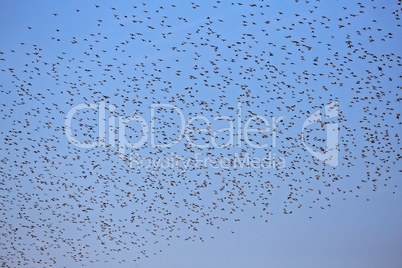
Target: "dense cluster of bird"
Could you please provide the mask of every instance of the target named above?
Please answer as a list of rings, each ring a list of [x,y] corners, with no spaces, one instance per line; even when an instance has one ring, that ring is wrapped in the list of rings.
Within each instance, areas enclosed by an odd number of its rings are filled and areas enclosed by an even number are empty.
[[[49,7],[44,16],[47,25],[28,24],[18,31],[26,32],[26,39],[10,48],[0,48],[1,179],[0,260],[3,266],[61,266],[60,258],[71,258],[82,264],[110,259],[122,261],[135,260],[158,253],[158,245],[176,239],[203,241],[209,239],[208,228],[219,228],[228,222],[250,217],[266,221],[277,213],[290,214],[305,208],[327,209],[333,200],[362,196],[381,187],[388,187],[395,194],[401,172],[401,59],[399,55],[401,2],[372,0],[333,2],[314,0],[298,0],[285,5],[279,1],[218,2],[161,1],[125,3],[91,2],[66,4],[64,8]],[[150,138],[141,148],[126,148],[122,156],[119,122],[134,114],[154,123],[153,133],[157,144],[178,143],[168,148],[152,147]],[[326,152],[326,126],[335,120],[339,127],[339,166],[333,167],[307,153],[303,142],[321,152]],[[334,118],[316,122],[302,133],[302,124],[311,114],[335,102],[340,113]],[[76,111],[71,127],[74,140],[98,143],[94,148],[82,148],[70,142],[65,125],[67,113],[78,104],[86,104],[89,108]],[[271,130],[264,132],[264,121],[252,120],[249,126],[261,130],[245,136],[237,132],[238,124],[244,126],[249,118],[257,115],[271,120],[281,118]],[[235,156],[270,157],[270,167],[234,166]],[[134,143],[144,136],[145,129],[137,121],[124,124],[126,140]],[[177,165],[144,167],[134,165],[146,157],[150,159],[176,159]],[[212,136],[213,131],[228,126],[231,121],[236,127],[233,136],[237,143],[222,149],[212,145],[212,138],[222,145],[231,138],[230,129]],[[197,156],[230,160],[228,168],[197,164]],[[210,119],[211,125],[195,120],[185,126],[186,138],[182,132],[177,110],[187,119],[199,116]],[[100,140],[101,123],[98,106],[105,104],[105,140]],[[150,114],[151,105],[160,104],[153,119]],[[225,121],[212,120],[218,116],[227,116]],[[257,148],[251,144],[269,144],[264,148]],[[205,146],[195,146],[189,140]]]

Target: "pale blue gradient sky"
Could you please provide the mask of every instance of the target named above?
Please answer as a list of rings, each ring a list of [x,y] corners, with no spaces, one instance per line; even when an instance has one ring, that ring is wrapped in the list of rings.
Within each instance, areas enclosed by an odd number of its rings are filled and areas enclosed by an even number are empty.
[[[285,3],[264,1],[243,3],[204,1],[195,8],[188,2],[110,3],[105,1],[3,1],[0,5],[0,57],[1,173],[1,261],[13,267],[22,259],[18,250],[25,253],[29,260],[57,260],[55,267],[81,267],[72,257],[80,247],[86,253],[82,263],[90,267],[402,267],[402,209],[400,156],[401,112],[401,61],[400,57],[401,27],[392,12],[400,7],[393,1],[360,1],[364,7],[353,1],[343,3],[318,1]],[[163,171],[131,170],[116,155],[117,148],[80,149],[70,144],[63,132],[64,117],[75,104],[102,102],[117,105],[115,116],[140,115],[150,121],[149,104],[160,102],[178,106],[187,118],[200,113],[210,119],[219,114],[235,117],[237,112],[227,108],[242,102],[244,115],[286,116],[285,122],[279,126],[278,147],[271,150],[286,159],[286,168],[282,170],[218,170]],[[334,101],[338,102],[341,115],[339,138],[339,166],[333,168],[313,158],[301,145],[299,136],[303,122],[315,111]],[[76,120],[73,126],[80,141],[97,134],[97,115],[88,111],[76,114],[85,125],[81,128]],[[183,141],[161,153],[147,145],[137,150],[127,150],[144,156],[177,154],[187,159],[194,156]],[[268,151],[253,150],[246,145],[242,148],[202,150],[217,155],[226,155],[244,150],[262,158]],[[187,223],[178,223],[174,228],[165,222],[167,218],[199,221],[196,232],[189,229]],[[102,217],[113,219],[112,234],[102,229]],[[271,194],[260,187],[265,180],[274,185]],[[165,129],[168,136],[175,136],[172,120]],[[326,139],[318,124],[314,138]],[[245,196],[239,195],[234,180],[245,189]],[[169,193],[170,179],[181,182]],[[207,217],[217,217],[213,227],[206,223]],[[228,203],[228,191],[234,191],[234,203]],[[187,204],[199,204],[200,210],[191,211]],[[41,251],[39,240],[52,245]],[[129,223],[132,210],[137,218],[137,223]],[[268,198],[268,210],[263,210],[263,198]],[[103,246],[96,237],[107,234]],[[23,211],[30,220],[18,218],[18,213]],[[28,262],[28,266],[42,267],[48,265]],[[36,238],[29,237],[31,223]],[[209,187],[199,188],[205,178]],[[130,245],[137,238],[141,247]],[[141,250],[146,250],[148,258],[142,257]],[[124,197],[129,190],[134,199]],[[128,130],[126,136],[139,134]],[[142,197],[141,185],[148,197]],[[82,212],[82,206],[94,209]],[[183,241],[190,236],[197,241]],[[209,111],[200,101],[208,103]],[[293,214],[283,214],[284,208]],[[215,129],[223,126],[215,122]],[[128,207],[119,207],[127,201]],[[146,221],[153,221],[159,228]]]

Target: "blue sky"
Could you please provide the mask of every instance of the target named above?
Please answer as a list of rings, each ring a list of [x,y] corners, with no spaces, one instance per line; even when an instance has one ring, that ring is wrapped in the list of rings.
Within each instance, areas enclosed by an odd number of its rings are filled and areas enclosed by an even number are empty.
[[[187,2],[135,2],[77,1],[61,2],[39,1],[2,1],[0,12],[0,43],[1,185],[1,260],[5,266],[64,267],[257,267],[400,267],[402,262],[400,195],[401,107],[400,5],[395,1],[326,2],[322,1],[294,1],[286,4],[272,1],[225,2],[221,1]],[[252,159],[256,165],[240,165]]]

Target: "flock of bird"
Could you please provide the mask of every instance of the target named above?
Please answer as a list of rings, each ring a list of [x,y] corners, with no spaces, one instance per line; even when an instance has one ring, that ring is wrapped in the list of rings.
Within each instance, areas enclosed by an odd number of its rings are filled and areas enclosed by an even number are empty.
[[[224,2],[219,0],[202,2],[164,1],[122,3],[98,2],[72,3],[62,7],[48,7],[41,19],[45,24],[32,23],[15,30],[26,33],[26,39],[13,44],[13,49],[0,47],[1,173],[0,263],[4,266],[63,266],[63,257],[84,265],[112,259],[123,262],[135,261],[159,253],[158,246],[179,239],[208,242],[208,230],[248,217],[267,221],[276,214],[309,213],[310,209],[327,209],[337,200],[367,196],[369,192],[384,188],[397,193],[398,178],[401,174],[401,58],[399,54],[401,1],[364,0],[330,3],[318,0],[297,0],[287,4],[271,1]],[[136,114],[151,122],[150,107],[159,103],[153,133],[158,145],[173,143],[180,135],[179,109],[186,119],[202,116],[211,120],[210,126],[196,120],[186,125],[186,134],[195,144],[206,144],[203,148],[194,146],[184,136],[173,146],[166,148],[151,146],[150,139],[140,148],[126,148],[122,156],[119,120]],[[270,132],[254,132],[245,137],[235,131],[234,138],[242,144],[220,148],[211,144],[212,134],[199,129],[218,130],[236,121],[244,126],[248,119],[257,115],[270,119],[283,117]],[[305,151],[304,142],[322,152],[326,150],[326,124],[333,122],[339,125],[339,165],[333,168]],[[264,158],[270,154],[273,165],[268,168],[238,167],[231,162],[229,168],[197,165],[196,156],[234,159],[236,155]],[[302,124],[310,115],[332,103],[338,104],[339,115],[335,118],[315,122],[302,134]],[[67,113],[79,103],[89,107],[75,112],[71,127],[74,140],[99,143],[93,148],[82,148],[68,141],[65,124]],[[176,166],[146,168],[134,165],[135,158],[178,159]],[[133,121],[124,126],[126,139],[135,144],[144,134],[143,126]],[[90,108],[105,103],[106,125],[104,140],[100,140],[99,110]],[[221,132],[214,138],[222,145],[230,139],[230,130]],[[264,121],[253,120],[249,126],[262,131]],[[254,144],[269,144],[264,148],[254,148],[246,139]],[[226,116],[226,122],[212,120],[218,116]],[[190,165],[183,166],[188,158]]]

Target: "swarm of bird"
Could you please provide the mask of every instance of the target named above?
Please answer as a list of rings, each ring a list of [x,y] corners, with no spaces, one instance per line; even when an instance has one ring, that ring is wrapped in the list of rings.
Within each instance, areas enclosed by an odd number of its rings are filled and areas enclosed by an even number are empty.
[[[401,2],[372,0],[333,2],[314,0],[297,0],[285,5],[279,1],[256,1],[234,2],[217,0],[200,2],[165,1],[112,3],[104,1],[72,2],[61,7],[53,6],[41,11],[46,24],[42,26],[32,14],[32,23],[18,28],[26,37],[16,43],[0,46],[1,179],[0,262],[6,267],[29,266],[45,267],[62,266],[62,258],[72,259],[82,265],[111,259],[128,262],[158,254],[158,245],[179,239],[209,243],[208,230],[249,217],[266,221],[280,213],[288,214],[331,207],[332,201],[357,197],[366,198],[368,193],[383,187],[396,194],[401,171],[401,57],[399,53]],[[327,124],[338,125],[338,166],[332,166],[307,152],[306,145],[321,153],[326,152]],[[338,111],[335,118],[322,117],[302,130],[302,125],[313,113],[335,103]],[[256,167],[249,163],[234,165],[237,156],[262,158],[270,156],[269,168]],[[81,103],[84,107],[74,113],[70,134],[65,123],[69,111]],[[211,124],[199,119],[189,121],[183,127],[178,110],[186,118],[208,118]],[[149,139],[139,147],[124,146],[138,142],[148,129]],[[247,124],[256,131],[245,135],[237,129]],[[171,159],[164,165],[150,165],[151,159]],[[214,158],[230,160],[222,167],[211,164]],[[72,143],[71,139],[95,146],[84,148]],[[134,116],[144,118],[147,128],[138,121],[126,119]],[[198,164],[197,157],[210,159],[209,163]],[[99,118],[100,107],[104,107],[105,118]],[[120,136],[124,127],[126,144]],[[228,128],[212,136],[214,130]],[[157,145],[151,145],[151,133]]]

